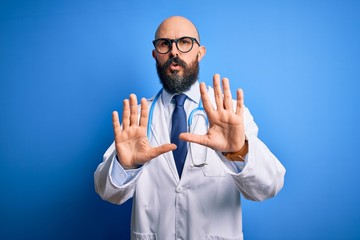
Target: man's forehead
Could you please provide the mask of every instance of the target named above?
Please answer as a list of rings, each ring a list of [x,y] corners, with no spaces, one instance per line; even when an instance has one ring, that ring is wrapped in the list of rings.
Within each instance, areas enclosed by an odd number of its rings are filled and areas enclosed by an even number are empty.
[[[193,37],[197,38],[197,34],[192,31],[185,31],[179,30],[173,29],[175,30],[167,31],[159,31],[157,35],[157,38],[164,38],[175,39],[180,38],[186,36]]]
[[[180,37],[187,36],[198,38],[198,35],[196,27],[188,20],[186,18],[178,17],[174,17],[166,20],[161,23],[156,32],[156,38],[171,38],[171,39]]]

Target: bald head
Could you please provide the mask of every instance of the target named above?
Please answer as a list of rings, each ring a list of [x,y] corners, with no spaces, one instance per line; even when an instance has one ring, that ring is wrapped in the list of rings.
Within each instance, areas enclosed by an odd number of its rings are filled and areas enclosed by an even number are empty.
[[[200,37],[197,29],[193,23],[191,21],[184,17],[178,16],[173,16],[166,19],[160,24],[155,33],[155,39],[162,38],[176,39],[185,36],[193,37],[196,38],[200,43]]]

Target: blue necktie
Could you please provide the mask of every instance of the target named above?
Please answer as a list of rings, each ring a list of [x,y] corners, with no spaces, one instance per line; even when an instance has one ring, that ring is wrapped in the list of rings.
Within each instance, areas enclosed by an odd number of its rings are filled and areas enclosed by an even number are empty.
[[[173,97],[175,101],[176,104],[172,117],[171,142],[177,145],[177,149],[173,150],[173,154],[178,172],[180,178],[182,173],[182,172],[185,160],[187,153],[187,142],[183,141],[179,139],[179,134],[183,132],[187,132],[186,115],[184,108],[184,103],[186,99],[186,95],[182,94],[180,94]]]

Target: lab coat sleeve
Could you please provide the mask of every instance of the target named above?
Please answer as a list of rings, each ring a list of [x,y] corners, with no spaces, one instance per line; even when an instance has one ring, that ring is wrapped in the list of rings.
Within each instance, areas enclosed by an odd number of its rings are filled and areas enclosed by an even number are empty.
[[[244,197],[250,200],[261,201],[273,197],[282,189],[284,182],[284,176],[286,171],[284,167],[268,148],[257,136],[258,132],[258,128],[252,116],[246,107],[244,111],[245,134],[249,145],[249,151],[245,161],[245,165],[241,171],[235,165],[235,163],[228,160],[220,153],[219,155],[226,171],[231,174],[237,187]]]
[[[114,156],[112,160],[112,169],[110,172],[110,176],[116,186],[120,186],[127,183],[133,179],[138,173],[140,170],[140,168],[135,169],[131,169],[125,170],[117,160],[115,156]]]
[[[130,172],[133,175],[129,177],[129,176],[124,175],[128,172],[123,171],[124,176],[114,178],[113,174],[121,174],[118,168],[122,166],[116,166],[117,162],[115,159],[116,152],[114,142],[105,153],[103,158],[103,162],[99,164],[94,174],[95,191],[99,194],[101,198],[112,203],[119,204],[123,203],[133,196],[135,189],[136,182],[139,177],[141,173],[142,169]]]

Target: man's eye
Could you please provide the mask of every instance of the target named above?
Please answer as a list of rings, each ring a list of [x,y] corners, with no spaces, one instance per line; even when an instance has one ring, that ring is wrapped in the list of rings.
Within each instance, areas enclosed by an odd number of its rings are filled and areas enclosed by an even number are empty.
[[[181,39],[180,42],[180,44],[184,45],[188,45],[191,44],[191,40],[189,39]]]
[[[169,46],[169,42],[164,40],[162,41],[160,41],[158,45],[162,47],[164,47]]]

